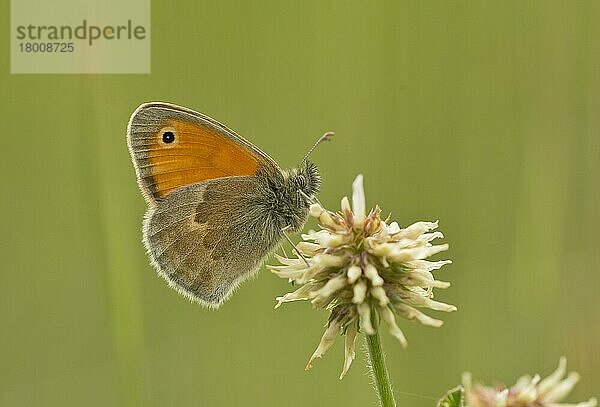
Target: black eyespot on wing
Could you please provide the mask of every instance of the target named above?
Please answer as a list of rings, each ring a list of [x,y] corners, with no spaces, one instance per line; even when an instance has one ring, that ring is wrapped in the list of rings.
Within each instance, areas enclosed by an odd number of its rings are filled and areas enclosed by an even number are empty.
[[[162,135],[162,141],[167,144],[169,144],[175,141],[175,134],[171,131],[164,131]]]

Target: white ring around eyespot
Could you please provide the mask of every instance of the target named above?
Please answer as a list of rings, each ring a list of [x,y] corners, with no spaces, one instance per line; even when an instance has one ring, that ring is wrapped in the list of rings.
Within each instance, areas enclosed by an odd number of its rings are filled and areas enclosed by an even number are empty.
[[[178,134],[175,128],[171,127],[164,127],[159,130],[158,134],[158,138],[159,144],[165,147],[171,147],[178,144],[179,139]],[[165,143],[163,140],[163,135],[165,132],[169,132],[173,133],[174,137],[175,137],[173,142],[169,143]]]

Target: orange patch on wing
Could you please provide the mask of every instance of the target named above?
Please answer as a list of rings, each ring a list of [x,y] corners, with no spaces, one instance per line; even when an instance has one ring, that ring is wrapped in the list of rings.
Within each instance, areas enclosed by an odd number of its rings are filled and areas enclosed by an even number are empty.
[[[259,167],[259,159],[250,150],[221,134],[213,128],[194,123],[177,120],[169,120],[166,125],[157,133],[151,143],[145,147],[149,149],[148,159],[151,169],[148,180],[150,189],[155,197],[162,197],[181,187],[206,180],[231,176],[247,176],[256,174]],[[165,130],[174,129],[175,140],[171,143],[165,143],[162,136]]]

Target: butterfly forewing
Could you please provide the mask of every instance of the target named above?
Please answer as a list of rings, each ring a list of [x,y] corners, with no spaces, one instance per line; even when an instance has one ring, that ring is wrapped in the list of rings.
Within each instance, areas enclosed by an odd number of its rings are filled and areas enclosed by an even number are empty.
[[[260,170],[279,171],[277,164],[255,146],[218,122],[194,111],[165,103],[147,103],[139,107],[132,116],[128,128],[128,144],[136,170],[141,190],[148,201],[152,203],[179,188],[206,180],[234,176],[255,176]]]

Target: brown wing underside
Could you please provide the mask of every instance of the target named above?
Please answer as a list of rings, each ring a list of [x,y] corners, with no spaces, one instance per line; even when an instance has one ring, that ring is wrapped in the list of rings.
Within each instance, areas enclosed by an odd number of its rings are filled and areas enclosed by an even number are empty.
[[[273,248],[281,238],[281,228],[268,221],[255,201],[261,199],[261,186],[260,177],[233,177],[210,180],[179,189],[168,195],[149,211],[144,222],[144,241],[154,265],[171,286],[192,300],[211,307],[218,307],[231,293],[239,283],[255,272],[262,260]]]

